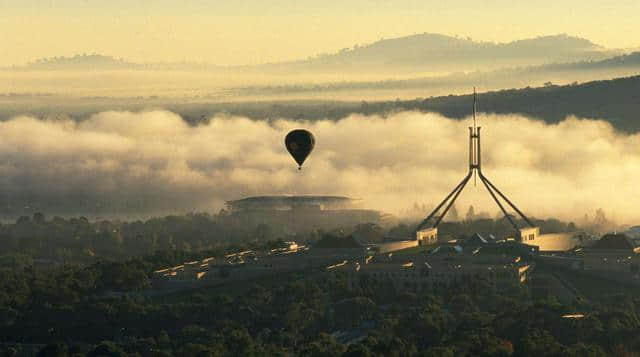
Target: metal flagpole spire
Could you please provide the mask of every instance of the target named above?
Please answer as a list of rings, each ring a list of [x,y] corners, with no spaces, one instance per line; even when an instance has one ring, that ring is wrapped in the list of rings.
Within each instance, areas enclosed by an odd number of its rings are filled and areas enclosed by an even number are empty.
[[[521,229],[507,211],[505,206],[508,206],[516,212],[529,226],[534,227],[533,223],[482,173],[481,160],[480,127],[477,126],[476,110],[477,104],[477,98],[476,89],[474,86],[473,91],[473,107],[472,111],[473,121],[473,127],[469,127],[469,171],[462,180],[445,198],[418,226],[416,232],[428,226],[431,220],[435,218],[435,222],[431,227],[436,228],[443,219],[473,175],[475,187],[477,178],[478,176],[494,200],[517,232]],[[505,202],[500,202],[499,197]],[[444,210],[440,213],[443,208]]]
[[[473,90],[473,129],[472,142],[474,136],[476,139],[476,145],[473,145],[474,155],[473,155],[476,166],[476,170],[473,170],[474,174],[474,188],[477,184],[477,170],[479,167],[479,162],[477,162],[477,158],[479,154],[479,149],[477,143],[479,136],[476,123],[476,89],[474,85]]]
[[[473,87],[473,114],[474,130],[475,132],[476,124],[476,87]]]

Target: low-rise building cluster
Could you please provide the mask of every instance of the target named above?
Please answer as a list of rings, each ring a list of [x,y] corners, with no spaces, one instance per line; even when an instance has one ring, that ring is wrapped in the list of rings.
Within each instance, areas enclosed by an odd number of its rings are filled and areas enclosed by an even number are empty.
[[[518,255],[491,252],[484,254],[481,248],[476,248],[471,251],[467,252],[460,246],[449,246],[448,249],[438,249],[428,253],[422,252],[413,254],[393,255],[377,255],[361,261],[353,261],[340,266],[330,267],[332,272],[344,274],[349,285],[353,287],[364,284],[383,287],[392,286],[397,290],[404,290],[413,292],[434,291],[445,289],[457,282],[482,279],[491,287],[500,290],[519,286],[527,282],[534,264]]]

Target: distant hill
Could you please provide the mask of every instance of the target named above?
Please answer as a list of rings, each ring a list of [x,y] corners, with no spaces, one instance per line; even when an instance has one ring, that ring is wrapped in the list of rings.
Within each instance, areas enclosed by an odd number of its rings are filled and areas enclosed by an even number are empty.
[[[489,71],[479,71],[467,73],[454,73],[444,76],[419,77],[408,79],[369,81],[345,81],[329,83],[323,83],[284,85],[253,86],[228,89],[229,93],[240,95],[298,95],[336,92],[383,91],[423,90],[434,95],[455,92],[461,88],[468,88],[470,83],[488,90],[497,89],[541,85],[546,82],[556,82],[565,83],[589,81],[599,79],[611,79],[631,75],[640,72],[640,51],[599,60],[593,60],[564,63],[558,63],[519,67],[505,68]]]
[[[84,70],[91,69],[89,70],[128,69],[141,69],[145,66],[112,57],[96,54],[82,54],[69,57],[63,57],[65,56],[38,59],[34,62],[27,65],[22,69],[41,70],[64,70],[75,69]]]
[[[41,117],[57,117],[62,111],[75,119],[80,120],[100,111],[115,110],[142,110],[152,107],[160,107],[178,113],[190,124],[203,123],[215,115],[244,116],[257,120],[271,120],[268,118],[287,118],[304,120],[341,119],[355,113],[368,115],[373,114],[383,115],[400,110],[411,110],[440,113],[451,118],[463,119],[471,113],[472,95],[450,95],[408,100],[379,101],[305,100],[251,101],[217,101],[201,100],[187,101],[170,97],[136,98],[83,97],[69,100],[62,96],[34,94],[34,98],[28,95],[4,94],[0,93],[3,104],[0,108],[0,121],[26,113]],[[477,95],[479,112],[503,114],[518,113],[551,123],[560,121],[571,115],[586,118],[597,118],[610,122],[618,130],[634,133],[640,132],[640,75],[615,79],[586,82],[581,84],[560,86],[551,84],[546,86],[481,92]],[[472,83],[466,83],[467,92],[471,92]]]
[[[510,114],[521,114],[550,123],[558,122],[571,115],[586,118],[602,119],[611,123],[616,129],[631,133],[640,132],[640,75],[610,80],[593,81],[580,84],[559,86],[551,84],[543,87],[532,87],[484,92],[478,94],[478,111],[485,113]],[[410,100],[346,102],[332,101],[297,101],[220,103],[215,107],[211,105],[167,105],[168,108],[181,114],[191,122],[198,122],[200,117],[207,117],[215,113],[223,113],[230,115],[246,116],[258,120],[266,118],[289,118],[309,120],[330,119],[338,120],[355,113],[369,115],[374,114],[385,115],[396,111],[411,110],[439,113],[450,118],[462,119],[468,117],[471,113],[472,94],[442,96]],[[470,93],[473,83],[467,83]]]
[[[222,67],[208,64],[186,63],[146,63],[142,64],[99,54],[80,54],[69,57],[59,56],[39,59],[24,66],[15,66],[8,68],[4,68],[4,70],[45,70],[49,71],[64,70],[142,70],[213,70],[222,68]]]
[[[474,69],[489,65],[494,68],[507,65],[530,65],[560,62],[573,62],[583,60],[598,60],[612,55],[613,53],[585,39],[562,34],[521,40],[505,43],[477,42],[469,38],[460,38],[437,34],[424,33],[410,36],[382,40],[368,45],[342,49],[336,53],[322,55],[302,61],[274,64],[270,66],[277,67],[291,65],[308,69],[328,69],[349,68],[364,69],[368,67],[377,67],[388,68],[399,67],[420,68],[433,71],[451,70],[458,66],[458,70]]]
[[[512,89],[488,92],[478,94],[478,107],[481,112],[505,114],[518,113],[542,119],[548,122],[558,122],[571,115],[587,118],[598,118],[608,121],[619,130],[636,133],[640,131],[640,75],[630,77],[601,81],[594,81],[576,85],[557,86],[553,85],[537,88]],[[458,118],[464,118],[470,114],[470,104],[473,100],[471,94],[467,95],[435,97],[422,100],[391,102],[368,103],[363,112],[368,113],[402,109],[437,112],[449,117]]]
[[[571,115],[586,118],[602,119],[611,123],[616,129],[631,133],[640,132],[640,75],[561,86],[550,84],[545,86],[482,92],[478,94],[478,111],[486,113],[509,114],[521,114],[550,123],[558,122]],[[266,118],[290,118],[310,120],[327,119],[337,120],[355,113],[368,115],[375,114],[384,115],[395,111],[410,110],[439,113],[450,118],[463,119],[471,114],[472,94],[442,96],[410,100],[346,102],[332,101],[290,101],[221,103],[215,106],[206,104],[198,105],[167,105],[168,108],[181,114],[191,122],[198,122],[200,117],[207,117],[215,113],[223,113],[230,115],[246,116],[258,120]],[[472,83],[467,83],[470,93]]]
[[[640,66],[640,51],[638,52],[633,52],[628,54],[624,54],[597,61],[582,61],[573,63],[551,64],[529,69],[531,71],[569,70],[581,70],[604,69],[611,69],[623,67],[635,67]]]
[[[438,34],[425,33],[409,36],[381,40],[368,45],[345,48],[335,53],[318,55],[304,60],[274,63],[254,66],[232,66],[224,67],[207,64],[183,63],[157,63],[141,64],[98,54],[81,54],[70,57],[55,57],[40,59],[25,66],[15,66],[10,69],[17,70],[69,70],[74,69],[85,70],[142,69],[167,70],[210,70],[275,71],[283,74],[305,72],[342,72],[346,74],[360,72],[372,72],[397,73],[410,71],[431,72],[436,73],[487,70],[513,66],[528,66],[544,64],[600,60],[620,53],[599,46],[586,39],[563,34],[501,43],[475,41],[469,38],[461,38]]]

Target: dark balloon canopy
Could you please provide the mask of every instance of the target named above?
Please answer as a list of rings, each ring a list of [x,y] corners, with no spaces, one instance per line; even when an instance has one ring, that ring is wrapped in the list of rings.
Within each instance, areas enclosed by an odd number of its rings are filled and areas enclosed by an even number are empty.
[[[292,156],[298,164],[300,170],[303,163],[313,149],[315,144],[315,140],[313,134],[307,130],[301,129],[297,129],[288,133],[285,138],[285,144],[287,149]]]

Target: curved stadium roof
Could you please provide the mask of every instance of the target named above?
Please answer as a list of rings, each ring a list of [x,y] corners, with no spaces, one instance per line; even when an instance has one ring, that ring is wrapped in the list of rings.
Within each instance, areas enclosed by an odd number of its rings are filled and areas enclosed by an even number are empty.
[[[226,203],[232,207],[246,207],[269,206],[284,206],[307,205],[333,205],[348,204],[354,200],[345,196],[304,195],[269,195],[267,196],[259,196],[249,197],[237,200],[229,201]]]

